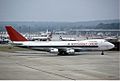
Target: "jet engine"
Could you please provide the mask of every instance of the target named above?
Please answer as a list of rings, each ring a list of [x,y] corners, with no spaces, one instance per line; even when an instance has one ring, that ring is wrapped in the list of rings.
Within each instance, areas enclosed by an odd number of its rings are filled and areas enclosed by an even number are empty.
[[[58,49],[56,48],[50,48],[49,52],[50,51],[52,53],[58,53]]]
[[[67,48],[66,51],[68,54],[74,54],[75,52],[75,50],[70,48]]]

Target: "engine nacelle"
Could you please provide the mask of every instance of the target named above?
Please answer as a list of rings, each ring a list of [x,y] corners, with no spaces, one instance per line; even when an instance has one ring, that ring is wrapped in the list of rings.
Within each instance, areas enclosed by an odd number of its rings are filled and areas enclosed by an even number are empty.
[[[49,52],[54,53],[58,53],[58,49],[56,48],[50,48]]]
[[[68,48],[67,47],[66,52],[70,54],[74,54],[75,52],[75,50],[70,48]]]

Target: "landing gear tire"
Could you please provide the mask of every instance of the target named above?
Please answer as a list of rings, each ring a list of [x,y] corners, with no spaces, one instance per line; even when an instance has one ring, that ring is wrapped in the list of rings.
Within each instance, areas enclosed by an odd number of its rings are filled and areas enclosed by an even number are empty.
[[[102,51],[101,55],[104,55],[104,51]]]

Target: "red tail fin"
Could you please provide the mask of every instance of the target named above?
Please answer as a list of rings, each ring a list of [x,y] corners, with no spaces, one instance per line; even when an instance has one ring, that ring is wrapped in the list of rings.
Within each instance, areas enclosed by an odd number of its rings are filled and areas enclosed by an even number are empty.
[[[14,29],[13,30],[12,26],[5,26],[8,33],[11,41],[26,41],[28,40],[24,37],[18,32]]]

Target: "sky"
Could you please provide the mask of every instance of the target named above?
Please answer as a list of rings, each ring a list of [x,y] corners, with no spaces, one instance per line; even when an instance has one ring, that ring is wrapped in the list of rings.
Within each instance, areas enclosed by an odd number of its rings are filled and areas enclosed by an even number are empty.
[[[120,8],[120,0],[0,0],[0,21],[71,21],[75,22],[76,21],[83,21],[100,20],[116,19],[120,19],[119,15],[120,11],[119,6]]]

